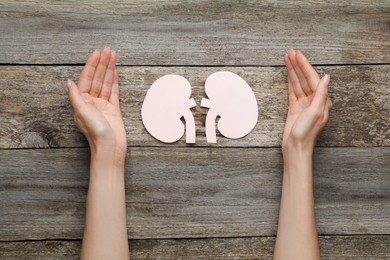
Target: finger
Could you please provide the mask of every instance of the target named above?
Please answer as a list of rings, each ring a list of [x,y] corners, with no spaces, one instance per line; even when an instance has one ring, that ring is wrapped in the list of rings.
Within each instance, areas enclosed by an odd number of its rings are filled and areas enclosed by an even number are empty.
[[[102,88],[103,82],[107,68],[110,59],[111,53],[110,49],[106,47],[102,52],[100,58],[99,63],[96,68],[92,83],[92,86],[89,92],[91,95],[96,97],[99,95]]]
[[[297,99],[297,98],[294,92],[293,86],[291,82],[292,81],[290,75],[288,75],[288,86],[290,87],[287,87],[293,91],[291,93],[289,89],[289,104],[293,104],[293,101],[294,103]]]
[[[68,91],[70,102],[74,110],[76,110],[83,106],[85,103],[82,97],[78,87],[76,85],[72,80],[68,79],[67,84],[69,92]]]
[[[295,55],[295,51],[291,50],[293,51],[288,52],[286,64],[288,71],[292,84],[295,95],[297,98],[304,97],[306,96],[304,92],[301,87],[300,82],[298,78],[295,70],[291,62],[291,56]]]
[[[80,76],[78,84],[79,90],[82,93],[88,93],[90,90],[97,65],[98,65],[100,58],[100,51],[96,50],[90,55],[90,56],[87,61]]]
[[[324,114],[326,122],[328,121],[328,118],[331,111],[333,107],[333,103],[332,102],[328,97],[324,111]]]
[[[333,103],[330,99],[329,97],[327,100],[327,107],[331,110],[333,107]]]
[[[326,122],[328,121],[329,115],[333,105],[332,104],[332,103],[329,99],[328,97],[328,99],[325,106],[324,110],[323,114],[324,112],[324,121]]]
[[[303,73],[297,63],[297,57],[296,59],[297,54],[295,51],[294,54],[290,55],[290,59],[292,66],[293,66],[298,78],[302,89],[305,94],[306,95],[310,95],[313,93],[310,87],[309,86],[308,82],[304,76]]]
[[[103,99],[107,100],[110,98],[112,87],[114,77],[114,73],[116,60],[116,55],[114,51],[112,51],[111,54],[109,62],[105,75],[101,92],[100,91],[99,97],[103,98]]]
[[[119,92],[118,77],[118,73],[116,67],[114,71],[114,76],[113,81],[111,95],[109,101],[111,103],[115,105],[119,105]]]
[[[297,98],[294,92],[293,84],[291,78],[290,73],[288,73],[288,87],[289,99],[290,103],[295,100]],[[288,58],[288,54],[286,53],[284,56],[284,60],[287,68],[289,71],[289,67],[291,68],[292,66]]]
[[[315,92],[311,105],[317,109],[325,109],[325,106],[328,100],[328,86],[330,81],[330,77],[329,75],[325,75],[320,81]]]
[[[296,60],[298,65],[300,69],[307,81],[310,88],[313,92],[315,91],[319,81],[320,81],[320,77],[318,75],[316,71],[311,65],[308,60],[303,54],[302,52],[298,51],[296,55]]]

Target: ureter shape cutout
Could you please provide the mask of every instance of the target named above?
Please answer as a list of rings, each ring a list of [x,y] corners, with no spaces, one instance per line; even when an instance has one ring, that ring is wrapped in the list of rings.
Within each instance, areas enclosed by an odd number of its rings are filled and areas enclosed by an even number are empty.
[[[206,127],[206,137],[208,143],[216,143],[216,134],[215,123],[217,116],[221,116],[218,122],[218,129],[221,134],[228,138],[235,139],[243,137],[251,132],[256,125],[258,118],[258,108],[256,98],[251,88],[246,81],[236,74],[228,71],[222,71],[211,74],[205,82],[205,91],[209,99],[202,98],[201,106],[209,108],[206,118],[205,129]]]
[[[149,89],[143,102],[141,114],[143,123],[148,132],[155,138],[166,143],[172,143],[178,141],[186,130],[186,143],[195,143],[195,122],[192,114],[190,108],[197,106],[193,98],[191,98],[191,85],[184,77],[177,75],[165,75],[154,82]],[[185,124],[185,129],[183,123],[180,119],[184,116]]]

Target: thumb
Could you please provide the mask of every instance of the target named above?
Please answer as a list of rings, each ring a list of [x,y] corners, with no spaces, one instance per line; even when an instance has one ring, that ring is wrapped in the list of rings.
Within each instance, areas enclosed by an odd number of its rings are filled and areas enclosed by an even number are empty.
[[[316,108],[323,108],[325,105],[327,101],[328,97],[328,86],[330,81],[330,77],[327,73],[320,81],[317,86],[311,105]]]
[[[81,107],[84,103],[84,101],[76,85],[72,80],[68,79],[67,81],[67,85],[69,92],[68,91],[69,95],[70,102],[73,108],[76,109]]]

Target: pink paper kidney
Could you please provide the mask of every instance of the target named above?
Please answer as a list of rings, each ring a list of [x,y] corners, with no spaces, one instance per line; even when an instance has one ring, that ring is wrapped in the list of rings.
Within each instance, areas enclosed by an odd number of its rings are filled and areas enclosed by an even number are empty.
[[[251,132],[256,125],[258,118],[258,108],[256,98],[251,88],[244,79],[234,73],[226,71],[222,71],[211,74],[207,79],[205,83],[205,91],[209,99],[202,98],[201,106],[209,108],[206,118],[206,137],[208,143],[216,143],[216,134],[215,123],[217,116],[219,116],[218,129],[221,134],[228,138],[235,139],[243,137]]]
[[[195,143],[195,123],[190,108],[196,106],[194,99],[190,98],[191,94],[191,85],[184,77],[177,75],[166,75],[156,80],[149,89],[143,102],[141,114],[144,126],[151,135],[162,142],[171,143],[179,140],[186,130],[186,143]],[[184,116],[185,124],[185,129],[183,123],[180,119]]]

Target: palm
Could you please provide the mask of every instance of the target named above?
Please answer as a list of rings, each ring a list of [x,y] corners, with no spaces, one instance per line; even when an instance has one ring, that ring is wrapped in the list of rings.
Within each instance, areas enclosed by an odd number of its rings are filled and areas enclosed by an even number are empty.
[[[119,107],[118,107],[111,103],[107,100],[100,98],[91,96],[89,93],[83,93],[82,96],[85,102],[89,108],[97,114],[96,116],[102,117],[101,118],[101,120],[106,120],[112,129],[116,129],[116,127],[118,123],[122,123],[122,119],[121,114]]]
[[[117,119],[121,119],[121,114],[119,108],[108,101],[104,99],[100,98],[94,97],[87,93],[83,93],[82,96],[85,102],[89,108],[95,111],[103,117],[101,118],[107,120],[110,125],[111,126]]]
[[[308,108],[310,104],[312,99],[312,95],[311,95],[306,98],[302,99],[298,99],[292,102],[290,102],[289,109],[285,125],[283,137],[283,142],[282,146],[284,146],[286,143],[291,132],[294,127],[294,125],[297,126],[300,120],[305,120],[305,115],[304,111]]]

